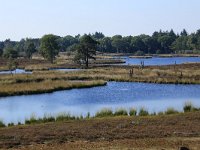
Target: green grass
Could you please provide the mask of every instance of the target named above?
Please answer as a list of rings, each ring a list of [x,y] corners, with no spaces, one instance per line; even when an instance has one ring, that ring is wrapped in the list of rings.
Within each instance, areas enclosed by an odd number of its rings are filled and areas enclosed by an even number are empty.
[[[142,116],[148,116],[149,114],[149,113],[145,108],[141,108],[139,111],[139,114],[137,115]]]
[[[58,114],[56,117],[56,121],[65,121],[72,120],[76,120],[76,117],[75,116],[71,116],[70,113],[66,113],[65,112]]]
[[[141,108],[138,112],[138,114],[137,115],[137,111],[134,107],[129,110],[129,114],[127,110],[122,108],[118,109],[115,110],[117,111],[112,111],[112,109],[106,108],[104,108],[96,113],[95,116],[91,116],[88,112],[85,116],[85,118],[83,115],[77,116],[73,116],[69,113],[64,112],[59,114],[55,116],[45,114],[42,118],[37,118],[33,113],[29,119],[25,119],[25,123],[26,125],[35,124],[45,123],[54,122],[60,122],[72,120],[79,120],[101,118],[111,117],[124,116],[128,116],[132,117],[139,116],[157,116],[168,115],[172,115],[182,113],[172,108],[168,108],[166,111],[162,112],[163,111],[156,113],[155,112],[150,114],[145,108]],[[190,103],[185,103],[184,110],[185,110],[184,113],[198,111],[200,111],[200,108],[196,108]],[[6,127],[6,124],[4,124],[1,120],[0,123],[0,128],[5,127]],[[14,126],[14,123],[9,123],[7,126]],[[22,123],[18,121],[18,125],[22,125]]]
[[[135,108],[131,108],[129,111],[129,115],[132,116],[136,116],[137,114],[137,110]]]
[[[183,109],[185,113],[186,112],[190,112],[199,111],[199,108],[194,107],[192,103],[190,102],[186,102]]]
[[[4,122],[0,120],[0,128],[5,127],[7,126],[3,123]]]
[[[169,115],[181,113],[173,108],[169,108],[165,111],[165,115]]]
[[[114,115],[112,110],[107,108],[103,109],[95,114],[95,117],[110,117]]]
[[[190,112],[193,111],[194,106],[193,106],[191,102],[186,102],[183,109],[185,113],[186,112]]]
[[[119,109],[118,109],[114,112],[114,116],[127,116],[128,114],[127,110],[122,108]]]

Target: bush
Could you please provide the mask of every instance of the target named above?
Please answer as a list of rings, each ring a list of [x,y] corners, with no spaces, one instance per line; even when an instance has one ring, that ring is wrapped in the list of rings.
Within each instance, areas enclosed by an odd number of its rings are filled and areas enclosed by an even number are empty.
[[[108,117],[113,116],[113,111],[110,109],[104,109],[96,113],[95,117]]]
[[[136,116],[137,114],[137,110],[133,108],[131,108],[129,112],[129,115],[132,116]]]
[[[128,112],[124,109],[119,109],[115,111],[114,115],[117,116],[127,116],[128,114]]]
[[[139,112],[139,116],[148,116],[149,115],[148,111],[144,108],[141,108]]]
[[[165,112],[166,115],[176,114],[180,113],[178,111],[173,108],[168,108]]]

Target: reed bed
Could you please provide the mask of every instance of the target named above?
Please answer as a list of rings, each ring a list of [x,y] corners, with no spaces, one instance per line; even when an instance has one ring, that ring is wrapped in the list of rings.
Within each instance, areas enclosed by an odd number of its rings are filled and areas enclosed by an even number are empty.
[[[31,84],[27,83],[23,83],[7,84],[0,84],[0,96],[9,96],[18,95],[35,94],[46,93],[50,93],[54,91],[70,89],[77,88],[87,88],[97,86],[102,86],[106,85],[106,82],[102,80],[84,81],[75,81],[57,80],[44,80],[46,81],[38,82],[32,82]]]
[[[168,84],[200,84],[200,64],[184,64],[186,65],[162,66],[156,66],[146,67],[141,69],[137,66],[127,66],[123,67],[118,66],[97,68],[78,71],[69,72],[55,71],[34,71],[33,74],[28,74],[6,75],[0,75],[0,95],[6,96],[11,95],[28,94],[52,92],[52,90],[61,90],[69,88],[77,88],[75,81],[80,83],[80,87],[82,87],[81,81],[84,85],[88,81],[93,81],[93,85],[100,85],[94,82],[98,81],[108,81],[131,82],[138,82]],[[67,83],[72,83],[72,81],[74,86],[67,85]],[[9,92],[12,94],[4,94]],[[133,72],[130,74],[130,70]],[[25,86],[28,90],[24,88]],[[22,90],[18,88],[22,88]]]

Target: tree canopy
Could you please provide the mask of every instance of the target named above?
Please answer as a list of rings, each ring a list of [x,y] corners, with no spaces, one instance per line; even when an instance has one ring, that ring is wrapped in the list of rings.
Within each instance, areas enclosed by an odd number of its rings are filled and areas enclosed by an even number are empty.
[[[81,43],[77,44],[76,49],[75,61],[81,63],[85,64],[85,67],[88,68],[89,64],[89,59],[95,59],[96,52],[97,44],[98,42],[94,40],[91,36],[87,35],[83,35],[85,36],[81,37],[80,42]]]
[[[112,37],[106,37],[103,33],[99,32],[95,32],[94,34],[89,34],[90,37],[99,43],[96,47],[96,50],[101,52],[124,53],[130,53],[139,55],[140,54],[158,54],[181,53],[200,53],[200,30],[190,34],[184,29],[179,33],[176,34],[172,29],[168,31],[156,31],[151,35],[147,35],[143,34],[136,36],[126,36],[116,35]],[[52,62],[56,55],[60,52],[66,52],[71,50],[81,43],[82,36],[79,34],[75,36],[71,36],[69,35],[62,37],[50,34],[44,36],[40,39],[32,39],[28,38],[17,41],[12,41],[8,39],[0,43],[0,49],[5,53],[6,48],[11,48],[16,51],[20,57],[26,57],[31,58],[31,56],[35,51],[41,53],[44,57]]]
[[[47,35],[45,35],[42,37],[40,43],[41,41],[40,48],[40,52],[44,58],[45,58],[51,62],[52,63],[53,63],[53,59],[54,61],[56,54],[57,56],[59,52],[59,48],[58,41],[59,37],[51,34]]]

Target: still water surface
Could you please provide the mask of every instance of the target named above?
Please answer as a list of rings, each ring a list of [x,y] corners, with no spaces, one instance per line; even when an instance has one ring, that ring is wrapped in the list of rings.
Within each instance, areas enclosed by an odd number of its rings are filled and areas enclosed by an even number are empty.
[[[125,57],[121,57],[121,58],[126,61],[126,63],[122,65],[140,65],[142,60],[143,62],[144,60],[144,64],[147,65],[153,66],[154,65],[167,65],[176,64],[174,63],[178,64],[189,63],[193,63],[200,62],[200,57],[169,57],[165,58],[157,57],[153,57],[148,59],[140,58],[133,58]],[[120,57],[116,57],[116,58],[120,58]]]
[[[169,107],[173,107],[181,111],[185,102],[190,101],[196,106],[200,108],[200,85],[184,85],[162,84],[135,83],[120,82],[108,82],[107,86],[98,87],[83,89],[78,89],[68,90],[56,92],[50,94],[30,95],[24,96],[4,97],[0,98],[0,119],[4,121],[5,123],[12,122],[24,121],[25,118],[29,118],[33,114],[37,116],[37,117],[41,117],[45,114],[49,114],[53,115],[57,114],[61,112],[69,112],[74,115],[86,115],[88,111],[93,115],[98,111],[104,108],[111,108],[114,110],[122,107],[128,109],[131,107],[139,108],[144,107],[151,112],[157,112],[166,110]]]

